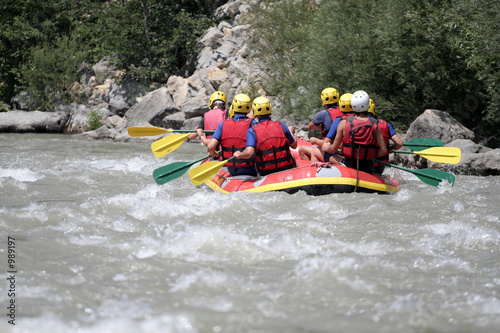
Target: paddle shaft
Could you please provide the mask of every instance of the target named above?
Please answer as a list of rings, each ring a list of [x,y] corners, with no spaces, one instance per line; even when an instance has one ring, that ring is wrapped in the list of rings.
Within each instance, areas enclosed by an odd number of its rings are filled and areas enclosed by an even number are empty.
[[[129,135],[134,137],[149,136],[155,136],[167,133],[194,133],[197,131],[195,130],[182,130],[166,129],[155,127],[150,127],[144,126],[146,127],[129,127],[127,130]],[[204,131],[205,133],[212,134],[215,132],[213,131]]]

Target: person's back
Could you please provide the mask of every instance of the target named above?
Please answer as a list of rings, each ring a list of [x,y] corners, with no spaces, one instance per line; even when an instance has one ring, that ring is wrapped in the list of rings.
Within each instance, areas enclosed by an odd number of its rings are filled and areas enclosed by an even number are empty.
[[[217,126],[223,121],[227,118],[227,111],[225,108],[226,101],[226,97],[224,93],[220,91],[216,91],[211,95],[209,103],[210,110],[205,113],[196,128],[197,134],[200,138],[203,143],[207,146],[209,142],[211,135],[205,136],[204,131],[212,131],[216,130]]]
[[[232,157],[236,151],[243,151],[246,146],[246,134],[248,130],[254,123],[251,119],[247,118],[247,114],[250,112],[251,102],[250,97],[244,94],[237,94],[234,98],[231,107],[231,118],[225,120],[219,124],[215,132],[207,145],[207,150],[211,156],[217,158],[219,157],[215,150],[219,143],[222,151],[222,159],[226,160]],[[243,175],[256,175],[253,156],[245,159],[234,159],[228,162],[225,166],[232,176]]]
[[[271,120],[271,118],[263,121],[259,121],[253,128],[256,138],[257,143],[255,157],[255,161],[257,169],[262,176],[273,172],[282,171],[296,166],[292,155],[290,151],[289,140],[286,136],[281,122]]]
[[[269,101],[266,97],[261,96],[255,99],[252,104],[253,113],[257,120],[257,124],[250,128],[247,133],[247,146],[243,152],[234,152],[235,158],[247,158],[255,155],[255,162],[256,168],[260,175],[264,176],[271,173],[286,170],[296,166],[295,162],[289,148],[297,148],[297,142],[286,125],[278,121],[271,121],[271,105]]]
[[[298,152],[301,160],[309,160],[313,162],[324,162],[325,160],[322,152],[320,148],[325,138],[331,127],[334,120],[343,115],[339,108],[339,92],[334,88],[324,88],[321,94],[321,99],[324,109],[317,113],[308,126],[309,131],[312,131],[318,128],[320,129],[322,136],[321,140],[315,137],[310,137],[311,146],[305,145],[300,146]]]
[[[332,146],[326,142],[324,146],[325,151],[330,152],[335,151],[342,146],[341,152],[344,157],[344,162],[346,166],[362,171],[373,173],[373,159],[386,154],[387,150],[386,146],[376,119],[370,118],[368,113],[369,105],[369,97],[367,93],[363,91],[358,91],[352,94],[350,104],[355,115],[341,121],[338,126],[336,136]]]

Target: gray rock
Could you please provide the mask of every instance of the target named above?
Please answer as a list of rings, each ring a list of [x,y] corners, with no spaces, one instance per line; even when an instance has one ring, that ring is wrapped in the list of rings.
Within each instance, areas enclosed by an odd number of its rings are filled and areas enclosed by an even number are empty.
[[[224,35],[217,27],[213,27],[209,29],[208,29],[204,35],[201,38],[198,43],[203,47],[208,47],[211,49],[215,49],[219,46],[219,42],[220,42]]]
[[[163,118],[168,115],[181,111],[181,110],[174,102],[166,87],[162,87],[149,93],[141,99],[141,101],[137,103],[125,113],[125,118],[127,118],[127,127],[134,126],[143,126],[152,125],[161,127]]]
[[[63,133],[64,128],[69,118],[69,114],[62,112],[49,112],[33,111],[29,112],[25,111],[12,111],[8,112],[4,112],[0,113],[0,132],[7,133],[11,132],[20,133],[32,132],[37,133]]]
[[[13,109],[18,110],[28,111],[32,109],[36,102],[32,95],[28,92],[24,91],[15,96],[11,99],[11,104],[13,108]]]
[[[418,138],[438,138],[442,140],[444,144],[445,144],[457,139],[469,139],[473,140],[475,135],[471,130],[465,127],[452,117],[449,113],[442,111],[428,109],[414,121],[411,124],[407,132],[407,140]]]
[[[109,96],[109,107],[111,112],[118,115],[123,116],[126,111],[133,105],[136,103],[138,97],[144,95],[146,92],[146,87],[140,83],[134,80],[129,79],[124,82],[119,84],[115,82],[110,83]]]

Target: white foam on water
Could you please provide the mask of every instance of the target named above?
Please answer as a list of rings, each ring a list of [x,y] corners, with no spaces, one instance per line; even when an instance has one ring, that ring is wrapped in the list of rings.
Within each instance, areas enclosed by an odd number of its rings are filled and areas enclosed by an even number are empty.
[[[0,168],[0,179],[3,178],[9,178],[9,177],[21,182],[35,182],[41,179],[45,178],[45,175],[35,172],[34,172],[27,168],[13,169],[8,169]]]
[[[76,320],[69,320],[62,318],[58,315],[50,312],[36,318],[25,317],[18,321],[15,326],[5,324],[4,321],[0,324],[1,333],[70,333],[137,333],[141,332],[148,333],[154,332],[163,333],[196,333],[200,331],[195,327],[193,318],[189,315],[180,313],[176,314],[157,316],[153,317],[146,314],[143,318],[137,319],[117,311],[109,318],[97,318],[91,323],[84,325],[79,324]]]
[[[26,220],[39,221],[43,223],[48,221],[49,219],[47,212],[47,203],[32,203],[27,206],[17,208],[19,207],[9,209],[9,215],[12,215],[18,218]]]
[[[464,249],[468,250],[475,249],[488,249],[494,247],[498,247],[500,243],[500,232],[485,226],[478,226],[474,224],[455,221],[448,223],[440,223],[422,226],[422,229],[431,233],[431,235],[424,237],[421,241],[428,245],[433,244],[432,248],[441,247],[441,243],[452,244],[455,249]]]
[[[186,291],[192,288],[204,290],[209,289],[216,289],[225,290],[227,285],[230,283],[228,274],[218,271],[211,269],[202,269],[195,272],[187,274],[183,274],[176,279],[174,283],[173,282],[169,291],[174,292]]]

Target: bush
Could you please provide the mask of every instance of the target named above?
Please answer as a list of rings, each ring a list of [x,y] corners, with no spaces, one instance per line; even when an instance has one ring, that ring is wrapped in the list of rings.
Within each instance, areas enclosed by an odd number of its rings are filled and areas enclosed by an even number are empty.
[[[54,45],[47,43],[39,47],[35,47],[32,52],[31,61],[22,68],[22,76],[25,84],[33,95],[34,99],[39,105],[36,106],[50,111],[56,102],[69,103],[78,97],[69,90],[72,83],[78,80],[77,75],[78,68],[85,58],[85,52],[80,51],[78,41],[65,37],[61,37],[56,40]]]
[[[103,112],[98,109],[92,109],[87,119],[88,124],[86,127],[86,131],[92,131],[97,129],[101,127],[102,125],[101,120],[103,116]]]
[[[286,1],[277,3],[269,0],[263,0],[261,5],[249,18],[257,36],[250,48],[256,61],[260,64],[266,79],[263,85],[268,92],[281,98],[288,113],[311,118],[320,106],[320,92],[327,87],[336,87],[340,94],[357,90],[366,90],[377,104],[377,115],[391,122],[400,130],[405,130],[410,123],[428,107],[447,111],[469,128],[480,126],[484,132],[495,133],[500,127],[500,92],[498,86],[500,55],[499,27],[500,3],[487,0],[467,1],[458,0],[434,1],[410,0],[406,1],[388,0],[369,2],[362,0],[348,0],[341,2],[325,0],[319,3],[309,0]],[[484,116],[491,123],[485,125]],[[482,10],[493,6],[497,9]]]

